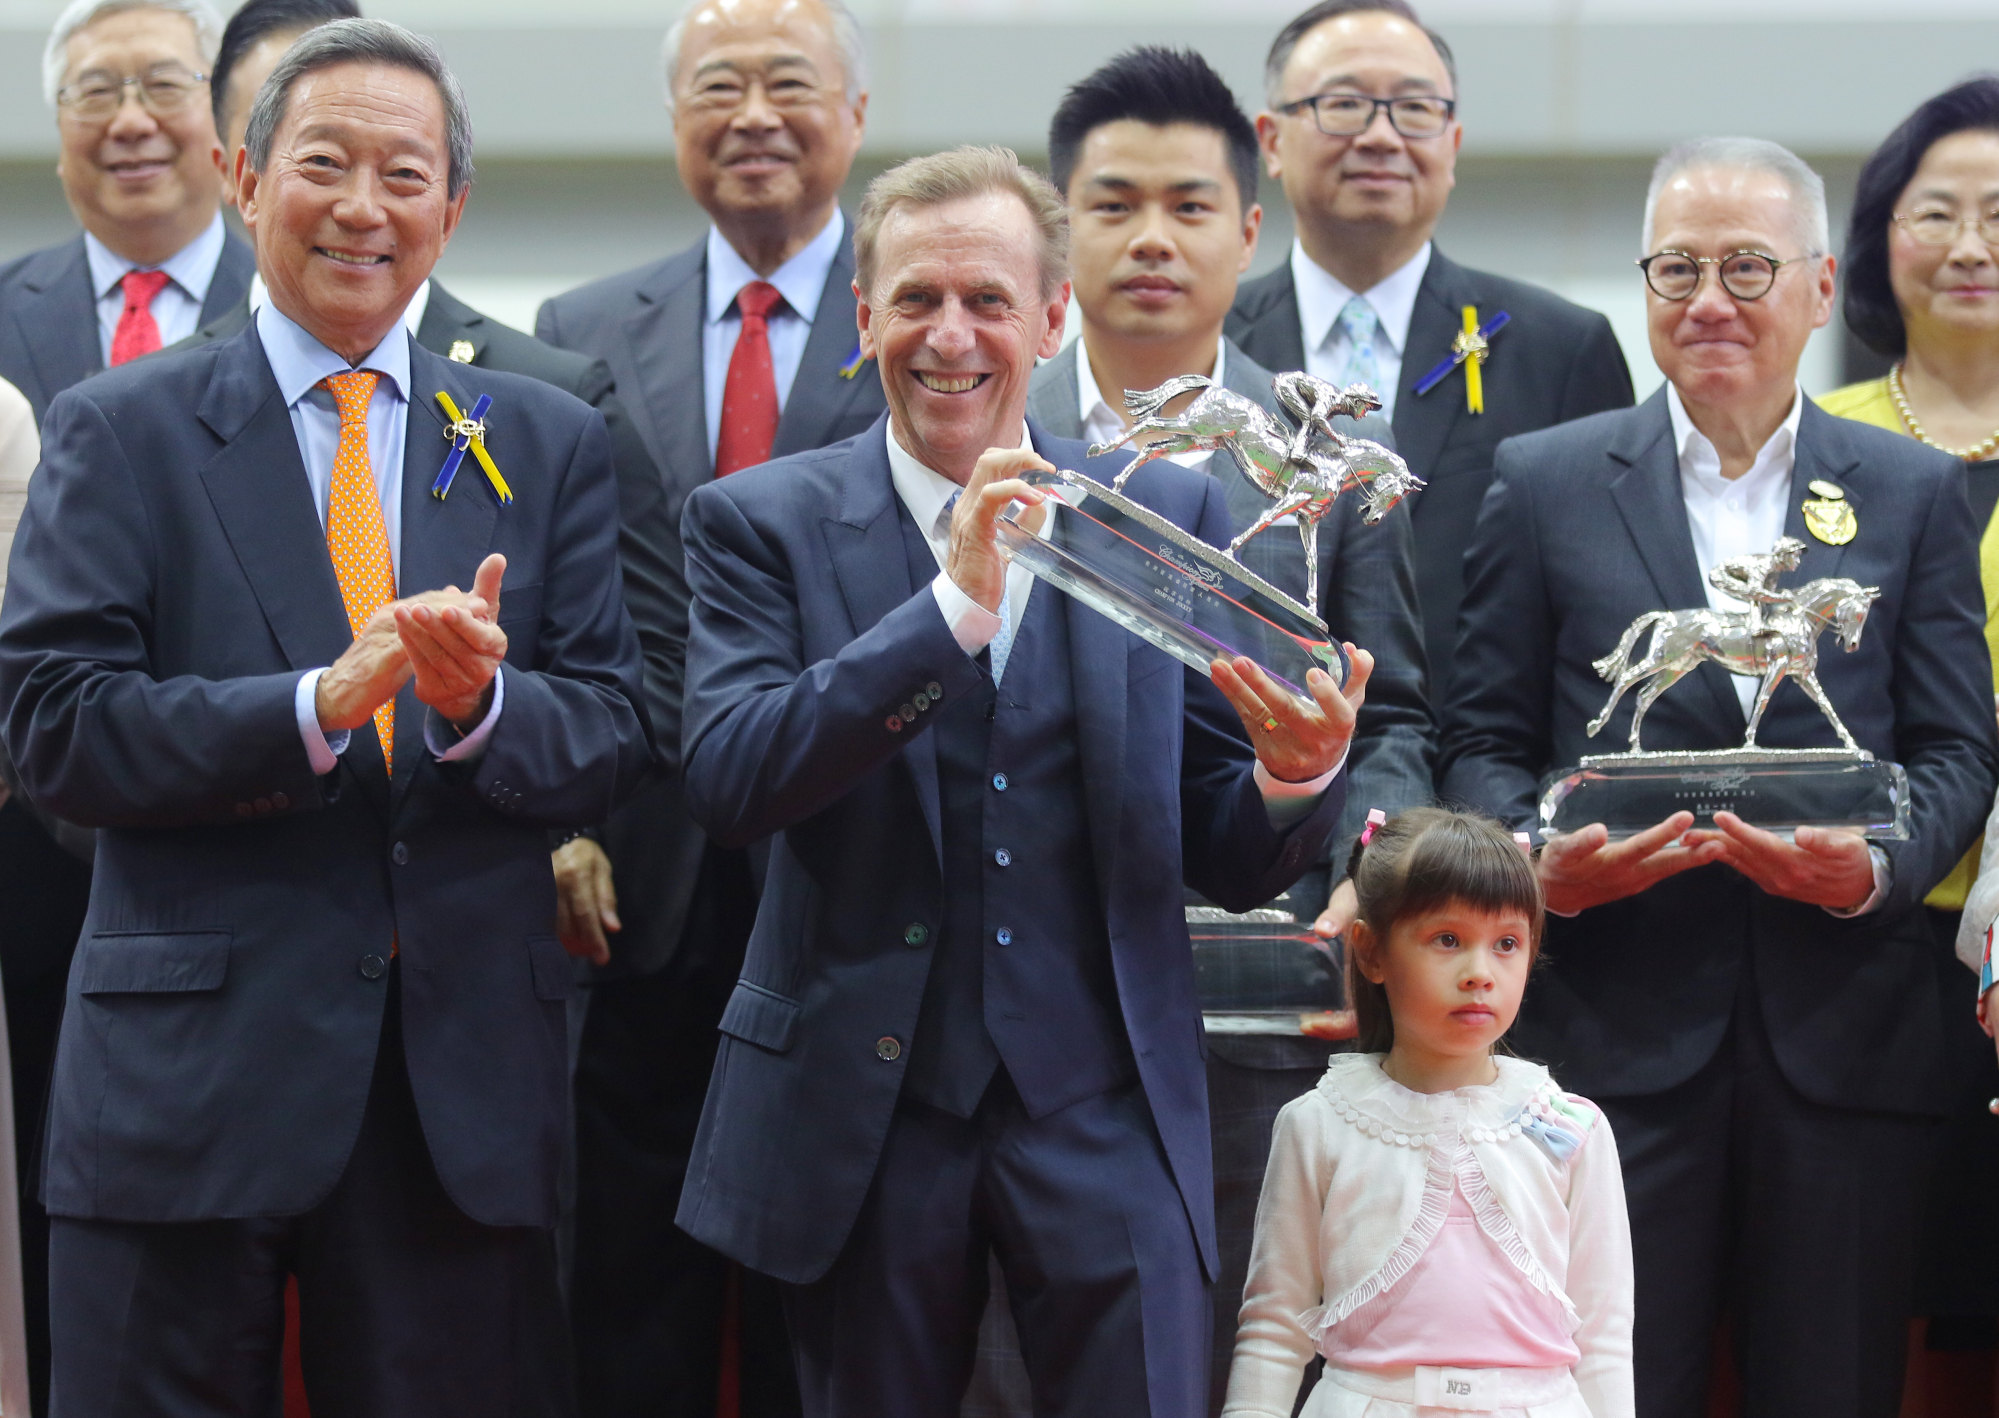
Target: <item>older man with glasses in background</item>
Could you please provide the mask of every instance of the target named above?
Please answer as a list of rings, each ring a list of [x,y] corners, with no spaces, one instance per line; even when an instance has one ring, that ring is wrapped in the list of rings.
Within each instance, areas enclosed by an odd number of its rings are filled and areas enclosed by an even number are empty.
[[[1685,811],[1619,842],[1597,823],[1547,842],[1537,860],[1551,915],[1543,973],[1514,1030],[1517,1046],[1604,1107],[1624,1159],[1637,1280],[1636,1395],[1644,1418],[1693,1418],[1705,1411],[1714,1326],[1731,1316],[1747,1414],[1887,1418],[1898,1410],[1918,1202],[1935,1122],[1948,1097],[1938,1030],[1937,951],[1920,902],[1977,835],[1999,768],[1975,541],[1959,462],[1888,432],[1826,415],[1800,392],[1796,369],[1810,333],[1830,319],[1835,291],[1822,182],[1791,153],[1758,139],[1707,139],[1680,145],[1656,166],[1642,227],[1650,345],[1667,384],[1644,404],[1505,442],[1469,551],[1457,678],[1443,709],[1441,793],[1531,827],[1542,776],[1630,733],[1628,698],[1598,739],[1584,725],[1608,692],[1593,665],[1640,615],[1782,593],[1773,582],[1839,575],[1881,590],[1858,647],[1819,661],[1821,683],[1862,747],[1907,769],[1912,836],[1900,842],[1807,827],[1779,836],[1721,810],[1705,830]],[[1740,746],[1757,684],[1707,664],[1662,696],[1644,718],[1647,749],[1685,751]],[[1792,684],[1771,698],[1757,741],[1789,749],[1835,744],[1826,715]]]

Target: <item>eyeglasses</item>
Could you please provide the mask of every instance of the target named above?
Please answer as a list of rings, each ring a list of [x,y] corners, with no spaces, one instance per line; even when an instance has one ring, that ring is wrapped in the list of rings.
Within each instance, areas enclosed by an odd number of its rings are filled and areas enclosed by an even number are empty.
[[[1999,252],[1999,210],[1963,216],[1945,209],[1925,207],[1909,213],[1895,214],[1892,219],[1917,243],[1932,246],[1954,246],[1964,228],[1971,227],[1988,246]]]
[[[1778,258],[1754,250],[1740,250],[1717,258],[1701,258],[1676,250],[1666,250],[1636,261],[1652,291],[1663,299],[1679,302],[1691,298],[1699,287],[1702,266],[1717,266],[1719,283],[1730,296],[1743,301],[1758,300],[1770,291],[1781,268],[1810,258]]]
[[[1386,108],[1392,128],[1404,138],[1419,139],[1438,137],[1445,132],[1455,111],[1455,101],[1431,96],[1404,96],[1384,99],[1356,93],[1334,92],[1309,97],[1278,106],[1279,111],[1291,116],[1309,107],[1319,132],[1330,137],[1355,137],[1369,129],[1379,111]]]
[[[88,74],[75,83],[58,90],[57,103],[81,119],[97,122],[112,117],[123,105],[126,88],[134,88],[143,107],[154,116],[167,116],[184,110],[209,76],[172,63],[156,66],[142,75],[118,78],[105,74]]]

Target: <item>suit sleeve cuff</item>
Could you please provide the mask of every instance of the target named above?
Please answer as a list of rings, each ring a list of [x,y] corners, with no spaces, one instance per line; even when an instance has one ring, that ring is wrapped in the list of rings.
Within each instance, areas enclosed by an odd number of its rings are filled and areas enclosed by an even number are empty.
[[[1892,886],[1892,869],[1885,851],[1877,845],[1869,843],[1869,853],[1873,879],[1873,888],[1869,896],[1856,907],[1845,909],[1825,908],[1830,915],[1844,920],[1872,913],[1884,903]]]
[[[956,641],[968,656],[976,655],[988,646],[1001,629],[1002,621],[998,614],[981,606],[956,585],[944,572],[940,571],[931,584],[931,589],[946,622]]]
[[[504,672],[494,676],[492,701],[487,712],[471,732],[460,737],[455,727],[433,710],[427,713],[425,721],[425,743],[433,757],[440,762],[460,762],[476,760],[484,753],[503,707],[505,678]]]
[[[1309,815],[1327,788],[1345,767],[1351,748],[1351,743],[1332,769],[1314,779],[1304,782],[1290,782],[1274,779],[1260,759],[1254,763],[1253,778],[1261,795],[1272,827],[1280,829],[1287,828]]]
[[[298,682],[295,692],[295,720],[314,775],[323,776],[333,771],[340,755],[347,750],[352,731],[343,730],[328,734],[322,730],[318,722],[316,708],[316,688],[325,667],[306,672]]]

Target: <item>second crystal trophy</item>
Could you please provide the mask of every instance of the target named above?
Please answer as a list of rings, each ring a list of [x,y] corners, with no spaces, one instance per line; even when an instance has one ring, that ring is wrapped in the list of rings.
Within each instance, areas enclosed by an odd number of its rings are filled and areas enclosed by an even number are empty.
[[[1215,659],[1246,655],[1293,692],[1306,698],[1305,677],[1316,666],[1344,684],[1347,658],[1317,613],[1317,525],[1343,491],[1358,488],[1368,503],[1362,520],[1375,524],[1420,483],[1399,457],[1376,442],[1342,435],[1330,423],[1335,414],[1357,418],[1380,405],[1365,386],[1338,387],[1304,373],[1276,375],[1272,390],[1295,427],[1203,376],[1181,376],[1149,392],[1126,391],[1126,405],[1135,422],[1121,440],[1089,450],[1094,457],[1129,443],[1140,451],[1108,486],[1073,470],[1034,475],[1030,480],[1052,491],[1080,521],[1072,535],[1044,539],[1019,523],[1019,508],[1000,519],[1000,542],[1021,565],[1195,669],[1206,671]],[[1122,493],[1133,471],[1156,458],[1197,450],[1226,450],[1249,480],[1272,501],[1224,550],[1210,545]],[[1307,570],[1305,600],[1301,602],[1242,565],[1234,555],[1247,541],[1288,517],[1300,530]],[[1179,415],[1163,415],[1165,405],[1190,392],[1197,395]]]

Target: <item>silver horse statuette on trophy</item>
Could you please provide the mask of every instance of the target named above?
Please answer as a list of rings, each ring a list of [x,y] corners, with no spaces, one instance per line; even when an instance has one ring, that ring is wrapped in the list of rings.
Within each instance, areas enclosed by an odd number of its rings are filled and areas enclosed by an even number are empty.
[[[1373,392],[1360,384],[1342,388],[1299,371],[1274,377],[1274,397],[1296,426],[1290,428],[1253,402],[1198,375],[1180,376],[1151,391],[1125,391],[1125,404],[1136,423],[1119,439],[1088,450],[1095,457],[1125,445],[1139,446],[1133,459],[1108,486],[1076,471],[1031,475],[1030,481],[1051,489],[1081,518],[1075,535],[1053,540],[1036,537],[1008,516],[999,523],[1002,543],[1022,565],[1189,665],[1205,671],[1215,658],[1245,654],[1302,697],[1306,673],[1316,665],[1344,683],[1346,658],[1317,613],[1317,525],[1343,491],[1358,489],[1366,500],[1363,522],[1377,524],[1404,496],[1424,485],[1395,453],[1370,440],[1347,436],[1332,426],[1335,415],[1356,419],[1381,406]],[[1181,529],[1122,492],[1134,472],[1155,459],[1198,450],[1226,450],[1252,484],[1274,500],[1224,551]],[[1233,553],[1288,515],[1298,524],[1307,565],[1306,598],[1302,603],[1243,566]],[[1166,417],[1164,406],[1189,392],[1197,395],[1181,414]]]
[[[1613,689],[1603,709],[1586,727],[1592,737],[1605,728],[1623,695],[1636,688],[1627,753],[1585,757],[1577,768],[1554,774],[1544,785],[1539,811],[1544,834],[1564,832],[1601,820],[1615,838],[1643,830],[1684,809],[1710,825],[1714,811],[1729,810],[1756,826],[1782,832],[1804,825],[1856,828],[1878,838],[1900,839],[1908,835],[1907,783],[1901,765],[1881,762],[1857,744],[1817,679],[1819,638],[1831,629],[1846,652],[1856,649],[1878,590],[1843,577],[1818,578],[1785,590],[1776,586],[1778,576],[1798,570],[1806,545],[1786,535],[1768,553],[1727,559],[1711,571],[1709,584],[1745,606],[1739,610],[1697,609],[1647,612],[1632,623],[1613,651],[1593,664]],[[1705,661],[1760,682],[1741,749],[1649,753],[1639,746],[1644,715],[1660,695]],[[1790,749],[1758,747],[1757,734],[1776,688],[1788,677],[1820,708],[1840,740],[1841,748]],[[1638,655],[1638,643],[1649,633],[1649,647]]]

